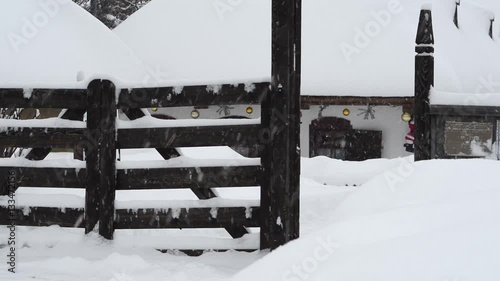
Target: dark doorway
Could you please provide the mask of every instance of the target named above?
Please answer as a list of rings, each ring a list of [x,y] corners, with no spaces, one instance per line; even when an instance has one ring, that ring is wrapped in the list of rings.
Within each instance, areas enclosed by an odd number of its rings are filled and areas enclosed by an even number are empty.
[[[321,156],[325,156],[336,159],[352,161],[363,161],[368,159],[381,158],[382,142],[382,131],[357,130],[353,129],[350,121],[342,118],[330,117],[324,117],[319,119],[313,120],[310,126],[310,157]]]
[[[382,157],[381,153],[382,147],[382,131],[353,130],[348,133],[347,138],[347,143],[348,145],[346,151],[347,155],[346,160],[353,161],[364,161],[364,160],[380,158]]]

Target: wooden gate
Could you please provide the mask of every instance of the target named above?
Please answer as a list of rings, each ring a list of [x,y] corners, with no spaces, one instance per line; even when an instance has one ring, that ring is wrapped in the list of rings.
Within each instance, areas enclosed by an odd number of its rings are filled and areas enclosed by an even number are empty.
[[[224,228],[234,238],[241,238],[248,234],[248,227],[260,227],[260,238],[254,249],[274,249],[299,236],[299,191],[300,159],[299,137],[300,95],[300,1],[273,0],[273,57],[271,82],[255,83],[252,91],[247,93],[245,84],[220,85],[217,92],[206,85],[184,87],[181,92],[172,87],[119,89],[109,80],[94,80],[84,89],[34,89],[28,92],[22,89],[0,89],[0,108],[62,108],[67,110],[57,119],[32,121],[0,120],[0,147],[21,147],[32,148],[25,158],[0,159],[0,195],[14,197],[17,187],[51,187],[85,189],[85,208],[68,208],[6,205],[0,207],[0,224],[13,224],[21,226],[42,226],[55,225],[84,228],[86,233],[93,231],[97,225],[99,234],[106,239],[113,239],[114,229],[203,228]],[[231,164],[217,163],[171,166],[168,162],[138,167],[130,167],[116,160],[116,149],[155,148],[165,160],[177,156],[176,147],[243,146],[254,147],[262,158],[242,160]],[[146,126],[137,125],[133,120],[147,120],[142,108],[162,107],[261,104],[262,119],[250,120],[218,120],[198,124],[201,120],[158,120]],[[120,190],[171,189],[174,188],[190,189],[200,200],[199,207],[188,206],[181,208],[142,206],[133,210],[115,208],[115,193]],[[261,199],[258,205],[236,207],[218,199],[211,187],[261,186]],[[85,162],[76,160],[66,163],[49,163],[44,160],[53,148],[84,149]],[[121,112],[133,121],[117,122],[117,112]]]

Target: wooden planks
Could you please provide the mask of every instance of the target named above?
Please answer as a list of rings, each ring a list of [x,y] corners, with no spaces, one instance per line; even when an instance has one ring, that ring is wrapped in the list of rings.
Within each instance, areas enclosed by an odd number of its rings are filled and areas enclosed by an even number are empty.
[[[87,100],[86,96],[87,94],[85,89],[33,89],[28,98],[25,97],[25,91],[22,89],[0,89],[0,108],[58,108],[79,109],[83,109],[87,107]]]
[[[10,225],[11,221],[15,221],[16,226],[46,226],[57,225],[63,227],[67,227],[84,228],[84,210],[82,209],[63,208],[43,207],[26,207],[22,209],[18,209],[12,210],[4,206],[0,206],[0,225]],[[14,217],[14,220],[11,218]]]
[[[147,229],[170,228],[176,229],[191,228],[220,228],[228,226],[253,227],[258,227],[260,219],[260,207],[236,207],[232,208],[209,208],[155,209],[142,209],[134,211],[130,210],[116,210],[115,229]]]
[[[119,97],[118,107],[141,108],[164,107],[199,106],[222,105],[247,104],[260,104],[270,91],[270,83],[266,82],[261,83],[237,84],[236,85],[228,84],[210,86],[210,85],[176,87],[146,88],[127,90],[122,90]]]
[[[205,189],[219,187],[237,187],[260,186],[260,166],[241,166],[239,167],[201,167],[197,168],[193,167],[187,168],[136,169],[126,170],[117,170],[118,185],[117,189],[120,190],[161,189],[193,188],[194,189]]]
[[[72,188],[85,188],[86,180],[86,173],[85,169],[79,170],[72,168],[45,168],[23,167],[0,167],[0,177],[3,178],[7,176],[10,171],[14,171],[16,175],[17,187],[23,186],[24,187],[49,187]],[[0,184],[5,184],[2,181]]]
[[[224,187],[247,187],[260,185],[260,178],[261,166],[238,166],[236,167],[198,167],[176,168],[140,169],[117,170],[117,175],[118,183],[116,189],[121,190],[172,189],[188,188],[197,189],[204,189]],[[16,172],[16,180],[17,186],[28,187],[41,187],[70,188],[83,189],[87,185],[88,169],[62,168],[22,167],[0,167],[0,178],[6,178],[10,171]],[[91,191],[96,187],[90,187]],[[90,169],[94,172],[97,169]]]
[[[237,145],[246,146],[252,146],[259,143],[259,134],[261,129],[260,125],[240,125],[236,126],[211,126],[189,127],[157,128],[118,129],[118,148],[166,148],[189,147],[214,146],[233,146]]]
[[[44,148],[74,148],[80,143],[86,141],[85,133],[85,129],[77,128],[6,128],[2,131],[0,131],[0,146],[7,147],[21,147]]]
[[[394,106],[413,107],[414,103],[414,97],[366,97],[344,96],[301,96],[301,109],[309,109],[310,106],[329,105],[357,105],[364,106],[368,105],[389,106]]]

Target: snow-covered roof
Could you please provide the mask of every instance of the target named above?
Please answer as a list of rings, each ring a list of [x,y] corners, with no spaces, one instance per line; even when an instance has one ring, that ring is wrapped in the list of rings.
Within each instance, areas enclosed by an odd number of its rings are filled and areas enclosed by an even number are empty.
[[[416,32],[420,9],[423,3],[432,2],[436,53],[436,89],[452,92],[491,91],[484,88],[482,81],[500,81],[500,45],[488,36],[491,13],[465,0],[460,7],[460,30],[453,25],[455,1],[431,0],[351,0],[347,1],[317,0],[303,0],[303,14],[302,95],[367,96],[412,96],[414,92],[414,52]],[[115,29],[116,34],[151,68],[162,70],[164,84],[190,84],[270,80],[271,71],[271,0],[238,1],[174,0],[154,0]]]
[[[69,0],[51,0],[43,1],[21,0],[0,0],[0,61],[0,88],[15,87],[28,88],[33,87],[86,88],[91,77],[100,78],[110,78],[117,84],[122,82],[127,84],[135,81],[139,82],[147,75],[141,62],[125,44],[105,26],[79,6]]]

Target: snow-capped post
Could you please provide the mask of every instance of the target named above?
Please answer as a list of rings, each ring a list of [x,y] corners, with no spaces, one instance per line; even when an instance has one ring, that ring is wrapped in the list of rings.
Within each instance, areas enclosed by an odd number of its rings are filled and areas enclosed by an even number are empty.
[[[426,160],[431,159],[431,138],[430,140],[431,132],[430,111],[429,96],[431,88],[434,84],[434,37],[432,23],[432,14],[430,8],[421,10],[416,39],[415,76],[415,106],[414,111],[415,133],[415,161]]]
[[[99,234],[107,239],[112,239],[114,230],[113,226],[114,220],[114,205],[116,186],[116,101],[115,85],[110,81],[105,80],[93,80],[88,87],[87,133],[88,139],[96,139],[96,144],[86,148],[86,165],[87,175],[86,198],[85,213],[86,233],[91,232],[99,221]]]
[[[301,0],[272,0],[272,75],[271,92],[262,103],[262,124],[261,139],[265,134],[268,138],[261,158],[263,168],[261,188],[261,233],[260,244],[261,249],[274,249],[299,237],[299,200],[300,178],[300,87],[301,57]]]
[[[454,20],[453,20],[456,27],[459,28],[458,15],[458,11],[460,4],[460,0],[455,0],[456,8],[455,6]]]

